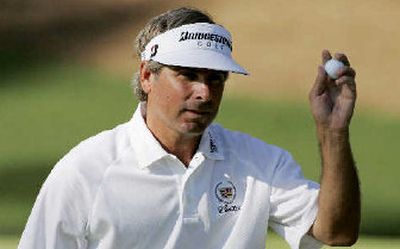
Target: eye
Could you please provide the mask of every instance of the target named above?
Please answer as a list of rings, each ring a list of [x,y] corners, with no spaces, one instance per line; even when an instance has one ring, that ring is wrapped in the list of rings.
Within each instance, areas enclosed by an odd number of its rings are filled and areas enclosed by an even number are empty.
[[[226,74],[221,72],[222,73],[217,72],[219,73],[214,73],[210,74],[207,80],[209,83],[214,84],[223,84],[225,82],[226,78]]]
[[[183,77],[187,80],[192,81],[197,80],[198,76],[196,72],[195,71],[187,70],[180,70],[179,73],[179,75]]]

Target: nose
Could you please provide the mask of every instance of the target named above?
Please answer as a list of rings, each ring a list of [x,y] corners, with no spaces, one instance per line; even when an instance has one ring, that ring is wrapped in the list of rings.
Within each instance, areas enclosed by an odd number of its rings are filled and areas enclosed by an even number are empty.
[[[195,83],[193,91],[194,96],[196,100],[203,101],[209,101],[211,98],[211,90],[209,84],[208,84],[204,81],[199,81]]]

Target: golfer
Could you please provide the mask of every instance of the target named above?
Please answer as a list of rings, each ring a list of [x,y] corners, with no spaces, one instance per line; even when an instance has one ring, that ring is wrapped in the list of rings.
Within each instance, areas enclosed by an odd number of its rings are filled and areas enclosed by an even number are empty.
[[[20,249],[236,249],[260,249],[268,247],[267,228],[271,227],[288,242],[291,248],[318,248],[324,245],[352,245],[357,241],[360,218],[359,184],[349,141],[349,126],[356,99],[355,73],[344,54],[334,54],[335,58],[347,65],[338,72],[338,80],[329,79],[322,66],[318,68],[316,79],[309,96],[320,148],[322,171],[320,185],[304,178],[298,165],[287,151],[242,133],[228,130],[212,122],[217,114],[229,73],[248,74],[246,70],[232,59],[231,53],[234,46],[230,33],[200,10],[181,8],[166,12],[152,19],[137,36],[137,49],[141,60],[135,88],[140,102],[130,121],[83,141],[58,162],[42,186],[20,241]],[[333,56],[327,51],[322,51],[322,64]]]

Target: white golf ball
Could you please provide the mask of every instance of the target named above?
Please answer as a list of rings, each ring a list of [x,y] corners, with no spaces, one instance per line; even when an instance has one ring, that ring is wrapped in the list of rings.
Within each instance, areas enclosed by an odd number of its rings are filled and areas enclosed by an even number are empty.
[[[335,59],[330,59],[330,60],[326,62],[324,67],[326,72],[332,79],[336,79],[338,78],[337,74],[338,70],[345,66],[342,62]]]

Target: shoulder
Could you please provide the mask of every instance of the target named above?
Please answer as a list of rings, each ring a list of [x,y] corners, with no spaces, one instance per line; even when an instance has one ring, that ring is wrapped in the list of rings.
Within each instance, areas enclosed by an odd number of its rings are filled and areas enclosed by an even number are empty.
[[[273,173],[277,167],[291,158],[290,153],[279,147],[268,143],[258,138],[256,138],[248,134],[237,131],[232,131],[214,123],[210,128],[217,137],[224,152],[225,160],[240,162],[257,171],[258,172],[262,172],[269,175]]]
[[[129,147],[129,141],[128,129],[127,127],[129,123],[126,123],[119,125],[112,129],[104,131],[96,135],[82,141],[67,154],[64,157],[61,161],[72,161],[79,164],[84,163],[95,166],[96,165],[100,166],[111,163],[113,161],[117,160],[120,155]]]
[[[50,243],[65,243],[54,239],[59,239],[58,234],[67,234],[77,238],[82,236],[85,232],[96,195],[105,173],[113,161],[117,159],[129,144],[125,124],[123,124],[111,130],[103,132],[97,135],[87,139],[80,143],[61,159],[52,170],[43,185],[37,197],[25,230],[22,243],[32,243],[29,238],[40,238]],[[58,246],[50,246],[54,248]]]
[[[81,142],[67,153],[55,166],[48,177],[45,184],[50,185],[58,185],[63,184],[66,186],[72,186],[76,189],[84,188],[91,192],[95,192],[97,187],[101,182],[102,178],[108,167],[110,167],[114,161],[118,160],[129,147],[129,138],[127,130],[127,123],[118,126],[110,130],[104,131]]]
[[[237,165],[238,169],[245,174],[256,175],[276,186],[283,186],[285,187],[304,183],[304,177],[301,168],[288,151],[277,146],[269,144],[257,138],[241,132],[228,130],[218,125],[212,125],[213,132],[217,134],[224,152],[224,160],[233,166]],[[314,183],[306,183],[312,185],[318,186]]]
[[[215,134],[218,134],[218,138],[221,142],[224,148],[224,151],[228,152],[240,153],[255,156],[261,155],[271,157],[277,157],[285,155],[288,152],[277,146],[268,143],[258,138],[252,136],[248,134],[237,131],[233,131],[225,128],[217,124],[212,124],[211,128]]]

